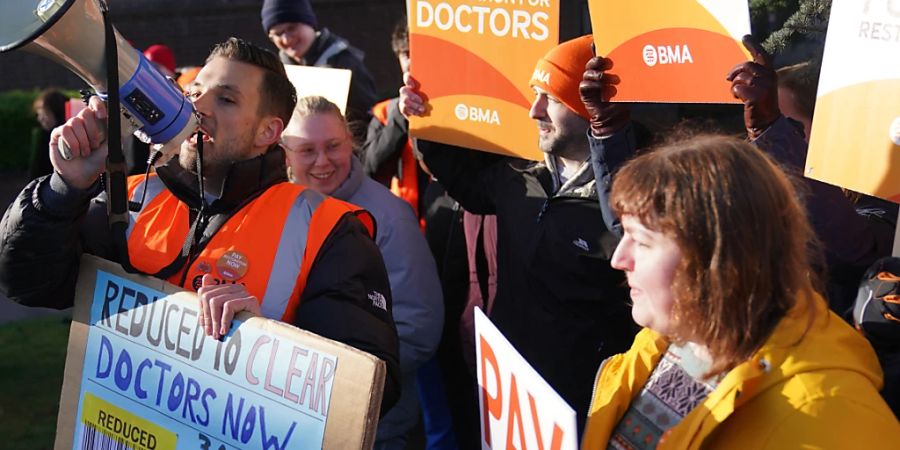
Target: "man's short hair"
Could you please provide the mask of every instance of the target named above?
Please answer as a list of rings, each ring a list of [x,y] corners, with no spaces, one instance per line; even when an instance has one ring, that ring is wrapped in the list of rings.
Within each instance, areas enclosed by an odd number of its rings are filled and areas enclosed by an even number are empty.
[[[216,57],[220,57],[253,65],[263,70],[264,74],[263,79],[259,87],[260,99],[259,112],[264,115],[273,115],[282,119],[285,125],[289,122],[297,100],[295,88],[288,79],[283,65],[274,53],[238,38],[232,37],[225,41],[216,45],[207,58],[207,63]]]
[[[794,95],[794,99],[795,105],[804,118],[811,120],[814,114],[820,70],[821,66],[811,61],[806,61],[801,63],[789,66],[783,67],[777,70],[777,82],[779,88],[785,88],[791,91]]]

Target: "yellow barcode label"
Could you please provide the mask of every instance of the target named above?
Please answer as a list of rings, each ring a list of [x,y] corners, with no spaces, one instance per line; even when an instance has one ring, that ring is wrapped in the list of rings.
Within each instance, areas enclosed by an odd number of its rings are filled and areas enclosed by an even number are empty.
[[[82,423],[86,429],[98,432],[110,438],[124,448],[139,450],[175,449],[177,441],[176,434],[154,423],[110,403],[86,391],[82,404]],[[82,448],[93,448],[91,446]]]

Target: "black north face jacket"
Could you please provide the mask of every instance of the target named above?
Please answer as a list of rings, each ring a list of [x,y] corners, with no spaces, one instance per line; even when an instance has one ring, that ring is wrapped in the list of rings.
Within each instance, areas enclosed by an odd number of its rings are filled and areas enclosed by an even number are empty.
[[[580,429],[586,417],[593,379],[599,365],[606,357],[628,350],[637,330],[630,315],[623,273],[610,267],[610,259],[619,239],[606,228],[596,194],[594,176],[589,163],[570,181],[560,187],[552,168],[548,164],[512,158],[505,158],[443,144],[419,140],[417,144],[427,166],[452,197],[468,211],[477,214],[496,214],[498,222],[498,287],[490,318],[526,359],[576,411]]]

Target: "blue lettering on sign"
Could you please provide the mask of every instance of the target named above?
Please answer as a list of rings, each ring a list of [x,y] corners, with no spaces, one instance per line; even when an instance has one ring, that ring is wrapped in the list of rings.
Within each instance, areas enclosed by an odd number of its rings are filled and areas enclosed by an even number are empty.
[[[279,450],[286,449],[297,423],[293,422],[281,442],[276,435],[269,435],[266,429],[265,410],[263,406],[257,406],[248,404],[246,412],[244,412],[245,400],[242,396],[235,403],[233,394],[229,393],[226,402],[225,412],[221,428],[221,434],[227,438],[238,441],[244,444],[248,443],[254,434],[257,424],[259,425],[262,448],[267,449],[272,448]]]
[[[279,450],[291,448],[320,448],[322,444],[337,357],[311,349],[284,337],[276,337],[265,330],[235,321],[227,335],[221,340],[210,339],[199,325],[200,310],[196,304],[106,272],[98,271],[91,306],[79,402],[88,393],[161,426],[180,436],[207,436],[231,447]],[[196,449],[202,441],[179,438],[176,450]],[[76,422],[83,421],[80,404]],[[74,439],[80,438],[80,427],[76,427]]]

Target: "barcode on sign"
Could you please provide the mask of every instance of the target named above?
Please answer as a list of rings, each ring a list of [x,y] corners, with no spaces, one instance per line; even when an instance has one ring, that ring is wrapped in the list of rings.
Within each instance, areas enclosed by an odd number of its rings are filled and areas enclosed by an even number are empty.
[[[162,426],[98,397],[90,392],[85,392],[82,403],[82,417],[79,421],[79,431],[81,436],[75,444],[75,449],[92,450],[123,449],[136,450],[161,450],[176,449],[177,435]]]
[[[92,423],[81,423],[81,440],[79,450],[135,450],[136,448],[128,444],[125,440],[120,437],[114,437],[106,434],[98,430]]]

